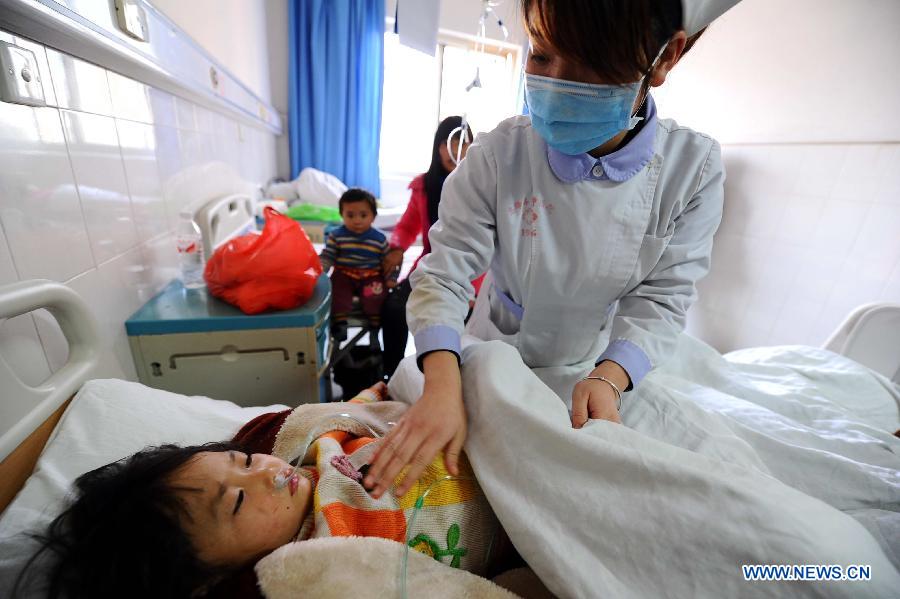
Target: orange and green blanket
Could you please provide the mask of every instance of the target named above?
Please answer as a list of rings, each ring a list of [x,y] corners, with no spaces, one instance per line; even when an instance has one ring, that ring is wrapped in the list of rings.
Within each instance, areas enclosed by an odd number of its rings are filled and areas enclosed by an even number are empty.
[[[372,401],[372,397],[363,396],[346,403],[301,405],[286,418],[276,437],[273,454],[291,462],[301,455],[302,473],[314,483],[314,507],[303,526],[297,540],[314,538],[356,536],[379,537],[404,543],[446,565],[476,573],[484,572],[491,555],[491,547],[499,525],[476,481],[470,465],[463,454],[460,463],[460,477],[449,480],[442,453],[438,455],[417,483],[403,496],[398,498],[389,492],[374,500],[361,484],[363,476],[360,471],[372,458],[382,437],[407,408],[406,404],[392,401]]]

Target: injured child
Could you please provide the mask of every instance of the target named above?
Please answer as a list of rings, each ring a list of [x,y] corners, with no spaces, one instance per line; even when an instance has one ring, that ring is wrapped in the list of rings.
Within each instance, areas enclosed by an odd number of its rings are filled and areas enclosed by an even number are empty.
[[[461,460],[459,477],[450,477],[439,454],[415,487],[400,498],[389,492],[376,500],[361,486],[366,467],[381,438],[407,405],[385,400],[386,386],[381,382],[346,403],[303,405],[293,410],[261,415],[243,427],[231,442],[188,447],[170,445],[150,448],[81,476],[75,483],[76,498],[41,538],[44,556],[52,562],[47,588],[50,597],[188,597],[205,590],[208,596],[258,596],[251,566],[262,558],[287,543],[322,537],[379,537],[402,543],[450,567],[482,574],[513,554],[465,459]]]

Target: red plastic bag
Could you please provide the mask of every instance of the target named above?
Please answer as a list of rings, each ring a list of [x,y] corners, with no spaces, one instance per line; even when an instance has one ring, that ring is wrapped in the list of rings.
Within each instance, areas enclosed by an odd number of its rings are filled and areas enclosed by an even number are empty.
[[[291,309],[303,304],[311,297],[316,283],[322,272],[320,261],[307,235],[297,222],[267,207],[265,211],[265,225],[261,234],[248,234],[234,239],[217,249],[206,265],[204,275],[209,292],[213,295],[236,306],[248,314],[255,314],[270,309]]]

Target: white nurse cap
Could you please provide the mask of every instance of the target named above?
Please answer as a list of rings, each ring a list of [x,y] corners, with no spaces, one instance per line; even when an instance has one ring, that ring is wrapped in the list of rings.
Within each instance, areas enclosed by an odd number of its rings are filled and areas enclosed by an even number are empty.
[[[698,32],[739,2],[741,0],[682,0],[683,10],[683,26],[688,37]]]

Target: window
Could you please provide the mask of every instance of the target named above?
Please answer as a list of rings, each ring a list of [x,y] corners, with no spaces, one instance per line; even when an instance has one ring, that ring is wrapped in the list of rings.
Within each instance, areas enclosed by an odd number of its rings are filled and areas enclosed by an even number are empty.
[[[380,160],[382,183],[382,200],[389,205],[404,203],[408,198],[407,185],[414,176],[426,170],[430,163],[434,132],[439,122],[447,116],[465,114],[472,130],[476,133],[492,130],[501,120],[520,112],[517,106],[520,64],[520,49],[514,45],[499,42],[487,46],[484,53],[477,51],[473,38],[440,34],[438,49],[433,57],[399,44],[398,37],[391,33],[385,33],[385,65]],[[476,79],[476,70],[482,87],[466,88]]]
[[[447,45],[442,52],[441,88],[439,122],[448,116],[465,113],[472,131],[476,133],[492,130],[502,120],[517,113],[515,102],[519,76],[515,58],[510,54],[480,53],[471,48],[463,48]],[[476,70],[481,86],[466,90],[475,80]]]
[[[435,126],[438,116],[438,106],[440,95],[440,66],[439,53],[434,57],[401,45],[397,35],[385,33],[385,63],[379,164],[383,177],[387,174],[404,174],[424,171],[430,162],[431,146]]]

